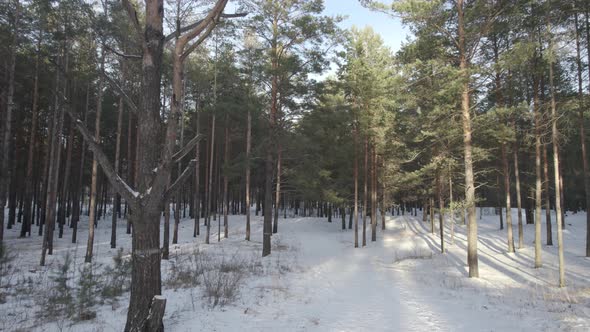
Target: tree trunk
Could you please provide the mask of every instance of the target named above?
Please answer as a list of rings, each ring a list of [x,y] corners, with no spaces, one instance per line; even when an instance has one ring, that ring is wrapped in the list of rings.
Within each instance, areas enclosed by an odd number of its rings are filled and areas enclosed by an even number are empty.
[[[85,162],[85,152],[86,154],[85,145],[82,138],[80,141],[80,160],[79,169],[76,187],[74,193],[73,208],[71,225],[72,223],[72,243],[77,243],[77,230],[80,216],[81,212],[81,205],[83,201],[84,194],[82,189],[83,187],[83,178]],[[88,83],[86,93],[86,103],[84,111],[84,118],[83,125],[86,126],[89,111],[90,87]],[[80,197],[82,198],[80,202]]]
[[[440,172],[437,172],[437,193],[439,209],[439,229],[440,235],[441,249],[441,253],[445,253],[444,242],[444,215],[443,211],[444,207],[444,200],[442,196],[442,185],[441,176]]]
[[[513,235],[512,218],[511,209],[510,186],[510,169],[508,160],[507,145],[506,143],[503,143],[501,149],[503,170],[504,180],[505,201],[506,207],[506,218],[507,234],[508,252],[511,253],[515,252]]]
[[[228,172],[227,168],[230,162],[230,150],[229,152],[230,145],[229,122],[229,118],[226,112],[225,120],[224,159],[225,167],[223,179],[223,203],[224,225],[224,238],[228,238],[228,214],[229,208],[228,187],[229,183]]]
[[[354,175],[354,208],[353,212],[354,222],[354,247],[357,248],[359,247],[358,240],[358,141],[358,126],[359,125],[355,124],[353,133],[354,137],[354,142],[353,140],[354,148],[354,171],[353,169]]]
[[[15,76],[16,54],[18,38],[18,34],[20,15],[20,2],[16,0],[15,5],[13,28],[13,38],[9,56],[8,69],[8,81],[7,106],[4,114],[3,123],[2,154],[0,169],[0,229],[0,244],[2,243],[4,231],[4,208],[6,204],[6,194],[8,190],[11,174],[10,159],[9,155],[11,146],[10,146],[12,134],[12,114],[15,107],[14,99],[15,83]]]
[[[139,209],[135,210],[131,216],[132,222],[132,273],[131,294],[125,331],[163,331],[163,326],[158,329],[148,329],[146,322],[149,316],[150,304],[153,297],[161,294],[160,249],[159,250],[160,227],[160,209],[156,209],[154,214],[154,207],[149,206],[146,210]]]
[[[518,157],[518,147],[517,143],[514,144],[513,153],[514,164],[515,180],[516,197],[517,205],[518,227],[518,249],[523,249],[524,247],[523,220],[522,215],[522,206],[521,199],[522,195],[521,192],[520,179]]]
[[[547,144],[543,144],[543,172],[544,180],[545,202],[546,229],[547,233],[546,235],[547,239],[547,245],[553,245],[552,238],[551,210],[550,201],[550,183],[548,169],[548,161],[547,148]]]
[[[584,164],[584,181],[586,197],[586,253],[586,257],[590,257],[590,175],[587,170],[588,170],[587,157],[585,151],[585,133],[581,130],[580,136],[582,142],[582,156]],[[587,50],[588,63],[590,63],[590,20],[589,18],[588,3],[585,9],[586,40]],[[584,122],[580,121],[581,128],[584,128]],[[588,66],[588,72],[590,76],[590,66]],[[581,108],[580,113],[583,117],[583,111]],[[589,94],[590,92],[590,83],[588,86]]]
[[[194,224],[193,237],[197,237],[200,233],[200,227],[199,220],[201,211],[200,208],[200,142],[198,142],[195,147],[195,157],[196,161],[195,166],[195,181],[194,204]],[[199,104],[197,99],[196,104],[196,135],[200,135],[200,119]]]
[[[124,105],[124,101],[122,95],[119,98],[118,112],[117,123],[116,144],[115,149],[115,165],[114,163],[115,172],[119,173],[120,165],[120,150],[121,142],[122,128]],[[116,239],[117,217],[117,211],[120,199],[120,195],[113,190],[113,206],[111,234],[111,248],[116,248]]]
[[[477,243],[478,239],[477,232],[477,223],[475,205],[475,189],[472,154],[472,135],[470,107],[470,90],[469,83],[470,79],[469,68],[469,63],[466,52],[463,0],[458,0],[456,4],[458,11],[458,24],[459,46],[460,67],[463,76],[461,106],[462,114],[464,153],[465,175],[465,198],[468,216],[467,235],[468,248],[467,249],[467,258],[469,269],[469,277],[479,277],[477,249]]]
[[[538,93],[539,95],[539,84],[538,77],[533,77],[533,106],[534,116],[535,138],[535,218],[535,262],[534,264],[535,268],[542,267],[541,252],[541,228],[542,186],[541,157],[541,120],[539,100]]]
[[[560,181],[560,174],[559,147],[558,143],[559,135],[557,127],[557,117],[555,91],[554,80],[554,73],[552,56],[550,55],[549,71],[551,98],[551,116],[553,149],[554,173],[556,188],[558,188]],[[556,191],[555,200],[556,211],[557,227],[558,255],[559,267],[559,287],[565,287],[565,273],[562,223],[561,198],[557,189]],[[548,31],[550,35],[549,42],[549,51],[551,55],[553,52],[553,39],[551,36],[551,28],[548,21]]]
[[[94,229],[96,221],[96,207],[97,193],[98,171],[98,163],[95,155],[93,156],[91,181],[90,202],[90,214],[88,224],[89,224],[87,245],[85,259],[86,264],[92,262],[94,235]],[[95,141],[100,143],[100,126],[102,109],[103,87],[103,81],[102,76],[99,76],[97,92],[95,128]],[[101,54],[101,70],[104,70],[104,48]]]
[[[277,149],[277,167],[276,184],[275,201],[275,205],[273,225],[273,233],[277,233],[278,229],[278,221],[279,209],[280,199],[281,177],[281,158],[282,152],[281,147],[279,142]]]
[[[63,118],[63,109],[59,104],[58,90],[60,85],[60,76],[59,71],[56,71],[56,87],[53,118],[52,125],[50,145],[50,152],[48,177],[46,203],[46,221],[46,228],[43,240],[41,261],[40,262],[41,267],[45,265],[45,258],[48,250],[52,255],[53,243],[53,233],[55,221],[55,208],[57,197],[57,193],[59,170],[61,151],[59,139],[61,133]]]
[[[449,175],[449,201],[450,217],[451,245],[454,245],[454,232],[455,216],[453,202],[453,190],[452,186],[453,184],[452,177],[451,168],[449,165],[448,177]]]
[[[363,201],[364,199],[363,206],[363,220],[362,241],[362,247],[366,246],[366,220],[367,214],[368,192],[368,154],[368,139],[369,138],[365,137],[364,144],[364,188]]]
[[[33,170],[34,154],[36,143],[36,137],[38,117],[39,85],[39,67],[41,47],[42,29],[39,29],[39,34],[37,42],[37,49],[35,63],[35,71],[33,93],[32,111],[32,116],[28,148],[27,164],[25,182],[24,218],[21,227],[20,237],[25,237],[27,233],[31,236],[33,192],[33,176],[34,178]]]
[[[205,243],[208,244],[210,243],[211,216],[211,205],[212,201],[211,196],[212,196],[213,178],[214,149],[215,139],[215,113],[213,113],[211,123],[211,138],[209,151],[210,151],[209,155],[208,178],[208,183],[206,197],[207,195],[206,220],[206,234]]]
[[[245,190],[245,197],[246,219],[246,235],[245,240],[250,241],[251,224],[250,200],[250,164],[251,142],[251,113],[250,108],[248,108],[247,119],[246,145],[246,159]]]

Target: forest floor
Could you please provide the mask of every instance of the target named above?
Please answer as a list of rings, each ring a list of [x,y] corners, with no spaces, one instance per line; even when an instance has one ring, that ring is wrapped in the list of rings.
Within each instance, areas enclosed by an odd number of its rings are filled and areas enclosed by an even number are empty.
[[[261,258],[262,221],[260,217],[252,217],[252,242],[244,241],[245,216],[231,216],[229,220],[229,238],[217,243],[217,223],[212,224],[211,245],[204,244],[203,227],[198,239],[192,238],[192,220],[181,220],[178,244],[170,246],[170,260],[162,262],[163,278],[163,294],[167,301],[165,324],[167,331],[498,331],[590,331],[590,259],[584,257],[586,228],[584,213],[568,214],[564,233],[567,288],[557,289],[557,241],[554,233],[554,246],[543,245],[543,268],[533,269],[534,251],[533,243],[534,225],[524,225],[525,247],[514,254],[506,254],[506,230],[499,230],[498,216],[484,216],[480,220],[478,208],[480,279],[467,279],[465,226],[456,225],[455,244],[451,246],[448,225],[445,229],[446,253],[441,255],[438,228],[430,235],[430,224],[421,222],[421,216],[387,216],[386,231],[377,230],[377,242],[370,242],[370,227],[367,228],[367,247],[353,249],[353,230],[341,230],[341,221],[336,217],[332,223],[320,218],[288,218],[279,220],[279,233],[272,236],[273,252],[269,257]],[[95,290],[96,303],[89,309],[98,316],[88,320],[80,320],[78,315],[41,315],[52,307],[50,289],[55,286],[55,276],[68,252],[73,262],[68,274],[68,289],[75,295],[84,260],[87,226],[82,223],[77,244],[70,244],[71,231],[67,227],[64,239],[55,239],[53,256],[49,256],[46,267],[39,267],[41,239],[37,234],[25,239],[17,238],[20,225],[5,233],[7,247],[15,259],[3,270],[11,273],[0,281],[4,295],[4,304],[0,304],[0,330],[75,331],[121,331],[124,325],[129,292],[116,299],[99,300],[99,291]],[[108,282],[107,266],[111,266],[118,249],[110,249],[110,222],[108,218],[99,222],[95,238],[93,270],[98,284]],[[125,223],[120,221],[118,244],[127,258],[130,250],[130,236],[125,233]],[[223,292],[223,287],[233,288],[225,302],[214,305],[217,298],[212,289]],[[514,212],[514,236],[518,246],[517,218]],[[79,296],[73,295],[72,307],[76,308]],[[543,224],[543,244],[546,238]]]

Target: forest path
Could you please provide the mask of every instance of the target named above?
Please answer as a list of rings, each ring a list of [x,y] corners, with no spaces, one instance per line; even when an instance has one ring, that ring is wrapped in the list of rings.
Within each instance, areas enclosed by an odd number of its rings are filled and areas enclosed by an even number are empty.
[[[367,228],[367,247],[353,248],[353,230],[335,232],[333,228],[341,226],[340,220],[336,220],[331,224],[323,220],[304,218],[286,221],[281,227],[281,242],[286,241],[298,250],[298,259],[303,271],[298,277],[293,279],[287,287],[289,292],[296,301],[287,301],[278,306],[278,316],[297,314],[299,327],[305,330],[322,330],[337,331],[360,330],[443,331],[449,330],[446,320],[426,299],[420,297],[413,288],[422,286],[413,281],[400,263],[407,258],[431,258],[432,252],[428,240],[422,228],[409,227],[414,222],[405,217],[388,217],[385,231],[378,230],[376,242],[370,242],[370,224]],[[359,229],[359,239],[362,235],[362,229]],[[301,306],[301,300],[305,305]]]

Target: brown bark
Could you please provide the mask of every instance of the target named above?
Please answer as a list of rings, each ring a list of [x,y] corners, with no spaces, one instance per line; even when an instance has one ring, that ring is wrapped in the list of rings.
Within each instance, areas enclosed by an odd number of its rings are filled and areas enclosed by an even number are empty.
[[[200,227],[199,220],[201,211],[200,206],[200,142],[195,145],[195,157],[196,161],[195,166],[195,181],[194,204],[194,224],[193,237],[200,235]],[[199,104],[197,99],[196,104],[196,134],[200,136],[200,119]]]
[[[71,224],[72,226],[72,243],[77,243],[77,230],[79,219],[81,212],[81,206],[83,202],[83,178],[85,162],[85,157],[86,151],[84,142],[82,137],[79,144],[80,154],[80,161],[76,186],[74,190],[74,194],[72,214]],[[90,83],[88,83],[86,91],[86,104],[85,104],[83,125],[86,126],[89,111],[90,89]]]
[[[94,229],[96,221],[97,188],[98,182],[98,162],[94,153],[93,155],[90,195],[90,213],[88,223],[88,237],[85,258],[85,262],[89,263],[92,261],[94,237]],[[100,143],[100,127],[102,111],[103,87],[104,83],[103,82],[102,76],[99,76],[97,91],[95,126],[94,140]],[[104,70],[104,49],[101,52],[101,70]]]
[[[553,245],[552,236],[551,212],[550,199],[550,190],[549,186],[550,182],[549,178],[548,165],[547,144],[543,144],[543,172],[544,180],[545,202],[545,209],[546,227],[547,235],[546,233],[547,241],[547,245]]]
[[[505,199],[506,215],[507,237],[508,248],[508,252],[511,253],[515,252],[514,243],[513,232],[512,219],[511,208],[510,185],[510,168],[508,158],[507,148],[507,144],[503,143],[501,148],[504,183]]]
[[[459,55],[460,69],[463,77],[461,103],[463,131],[464,157],[465,173],[465,198],[468,217],[467,234],[468,249],[467,250],[467,258],[469,269],[469,277],[479,277],[477,250],[477,243],[478,239],[477,232],[477,223],[475,205],[475,188],[473,168],[472,145],[472,135],[470,105],[470,89],[469,84],[470,80],[469,65],[466,48],[463,0],[458,0],[456,3],[458,14],[458,35]]]
[[[275,197],[275,206],[273,222],[273,233],[277,233],[278,229],[278,220],[280,200],[281,177],[281,156],[282,152],[281,147],[279,142],[277,149],[277,167]]]
[[[34,154],[36,143],[36,137],[38,117],[39,87],[39,67],[41,47],[42,30],[40,28],[37,43],[37,49],[35,63],[35,72],[33,88],[32,115],[28,147],[27,166],[26,170],[25,183],[24,217],[21,228],[20,237],[25,237],[28,233],[29,237],[31,234],[33,194],[34,190],[33,185],[33,170]]]
[[[251,112],[248,108],[247,119],[246,146],[246,158],[245,193],[246,222],[246,240],[250,241],[251,226],[250,197],[250,164],[251,142]]]
[[[364,177],[363,210],[363,220],[362,243],[362,247],[366,246],[366,219],[367,215],[368,193],[368,154],[369,152],[368,139],[369,138],[365,137],[364,144]]]
[[[6,195],[11,176],[10,171],[11,171],[9,154],[11,146],[10,146],[12,134],[12,114],[15,107],[14,99],[15,83],[16,50],[17,48],[18,34],[20,15],[20,2],[17,0],[15,3],[15,7],[13,27],[13,37],[12,44],[10,48],[10,52],[8,66],[8,81],[7,104],[2,121],[3,125],[2,151],[0,169],[0,209],[3,211],[0,214],[0,244],[3,240],[4,228],[4,208],[6,204]]]
[[[227,168],[229,164],[230,150],[229,119],[227,112],[225,116],[224,151],[224,159],[225,167],[223,179],[223,206],[224,228],[224,238],[228,238],[228,214],[229,208],[228,187],[229,183],[228,172]]]
[[[579,108],[580,143],[580,147],[582,155],[582,159],[584,183],[585,200],[586,208],[586,225],[587,229],[586,246],[586,256],[590,258],[590,213],[588,213],[590,205],[590,176],[587,156],[586,145],[585,126],[584,111],[585,105],[582,84],[583,86],[581,54],[580,39],[580,34],[578,22],[578,15],[577,11],[574,15],[575,30],[576,38],[576,56],[577,68],[578,86]],[[590,36],[590,31],[586,33]],[[590,59],[590,54],[587,55]],[[590,48],[590,43],[588,47]]]
[[[556,189],[558,188],[560,181],[560,174],[559,146],[558,144],[559,134],[557,126],[557,116],[555,90],[554,77],[553,60],[550,60],[549,67],[550,88],[551,94],[551,112],[552,134],[554,170],[554,174],[556,186]],[[565,287],[565,270],[562,223],[563,223],[561,211],[561,198],[557,190],[556,190],[555,201],[556,210],[557,228],[558,253],[559,269],[559,287]],[[551,36],[551,27],[548,21],[549,43],[549,52],[553,53],[553,39]]]
[[[373,141],[372,148],[371,175],[372,184],[371,187],[371,240],[372,242],[376,241],[377,215],[377,165],[376,148],[375,144]]]
[[[533,77],[533,107],[534,115],[535,149],[535,229],[535,261],[534,265],[536,269],[542,266],[541,253],[541,228],[542,186],[541,155],[541,118],[539,100],[539,80],[537,76]]]
[[[354,223],[354,247],[357,248],[359,247],[358,240],[358,158],[358,124],[355,124],[353,133],[354,137],[354,142],[353,140],[354,148],[354,171],[353,169],[354,175],[354,207],[353,211]]]

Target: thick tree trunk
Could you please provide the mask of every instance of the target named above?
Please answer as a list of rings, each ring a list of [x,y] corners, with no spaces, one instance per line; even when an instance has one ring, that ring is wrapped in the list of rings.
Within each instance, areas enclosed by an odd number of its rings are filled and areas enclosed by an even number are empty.
[[[132,247],[132,273],[131,294],[125,331],[163,331],[163,326],[158,329],[150,329],[146,326],[146,322],[149,315],[151,301],[154,296],[161,294],[160,249],[159,250],[160,227],[160,209],[149,206],[144,210],[140,209],[134,210],[131,216],[133,226]]]

